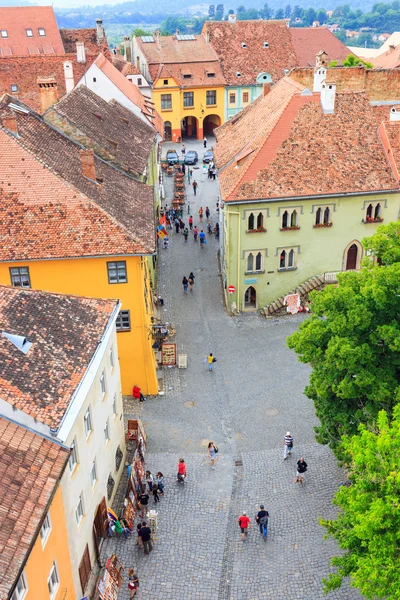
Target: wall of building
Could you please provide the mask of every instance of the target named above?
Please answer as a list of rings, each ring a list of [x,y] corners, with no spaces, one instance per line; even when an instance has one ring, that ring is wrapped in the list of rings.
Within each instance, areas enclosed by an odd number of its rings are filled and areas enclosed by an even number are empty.
[[[150,335],[152,307],[150,281],[146,257],[130,257],[117,257],[115,260],[126,260],[128,283],[108,284],[107,262],[114,261],[113,257],[82,259],[39,261],[27,261],[11,263],[0,263],[0,283],[10,285],[10,268],[14,266],[29,266],[30,279],[32,288],[53,292],[103,298],[117,298],[121,300],[123,310],[130,310],[131,330],[118,333],[118,352],[120,363],[123,394],[130,394],[134,384],[139,385],[145,394],[158,394],[155,357],[152,347],[153,340]]]
[[[69,448],[74,442],[77,452],[78,463],[71,471],[71,465],[67,466],[61,482],[71,558],[72,572],[78,599],[83,596],[79,576],[79,567],[87,543],[89,547],[90,557],[92,568],[96,562],[96,554],[93,533],[93,523],[97,509],[102,499],[106,497],[108,506],[111,506],[119,481],[124,469],[124,457],[117,471],[115,462],[116,452],[119,446],[125,458],[125,434],[119,365],[117,358],[117,338],[115,329],[104,348],[103,355],[93,382],[78,413],[65,443]],[[91,432],[87,437],[83,417],[90,408],[92,428]],[[82,493],[83,499],[84,515],[78,524],[75,511]],[[107,482],[110,474],[115,482],[111,498],[107,497]],[[97,480],[93,487],[90,474],[94,460],[96,462]],[[106,392],[103,396],[100,385],[100,377],[104,371],[106,378]],[[110,440],[106,441],[104,430],[108,419]],[[114,352],[114,368],[110,362],[110,349]],[[115,415],[113,405],[115,399],[117,412]]]
[[[224,205],[224,215],[223,266],[225,270],[226,286],[235,285],[236,292],[229,296],[229,300],[236,303],[239,309],[244,308],[244,295],[247,288],[253,285],[257,294],[257,304],[255,308],[262,308],[313,276],[327,272],[345,271],[346,248],[355,241],[361,243],[362,239],[373,234],[379,223],[363,223],[368,205],[380,202],[381,206],[381,215],[385,223],[399,219],[400,194],[375,194],[364,196],[324,199],[304,199],[241,205]],[[330,206],[332,227],[314,228],[317,208]],[[264,212],[265,232],[248,233],[248,216],[252,211],[256,217],[260,212]],[[294,248],[296,259],[294,269],[280,271],[280,256],[283,249],[289,250]],[[299,229],[281,231],[283,214],[286,209],[288,212],[297,211]],[[263,264],[260,272],[247,272],[247,252],[262,253]]]
[[[39,535],[32,549],[25,568],[24,573],[28,587],[28,591],[24,600],[49,599],[48,580],[54,560],[56,562],[60,583],[53,600],[75,600],[77,594],[75,590],[68,544],[66,543],[67,531],[61,487],[59,486],[53,499],[49,512],[51,524],[51,530],[44,544]]]
[[[254,100],[262,94],[262,85],[250,85],[248,86],[230,86],[225,89],[225,120],[228,120],[237,114],[247,106]],[[249,100],[246,103],[242,95],[248,93]],[[231,95],[235,93],[235,102],[231,102]]]

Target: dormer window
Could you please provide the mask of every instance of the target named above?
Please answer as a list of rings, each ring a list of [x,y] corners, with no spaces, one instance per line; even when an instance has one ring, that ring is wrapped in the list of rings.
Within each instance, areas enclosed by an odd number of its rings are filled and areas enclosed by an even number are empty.
[[[44,28],[39,28],[38,30],[39,36],[44,37],[46,35],[45,30]]]
[[[240,72],[236,72],[236,77],[241,77],[241,73]]]
[[[163,85],[168,85],[168,78],[167,80],[163,80]]]
[[[8,36],[8,31],[6,30],[1,30],[1,37],[3,38],[7,38]]]
[[[15,93],[18,92],[18,86],[16,84],[12,84],[11,87],[11,92]]]
[[[186,79],[188,79],[192,77],[192,75],[190,74],[185,74],[182,76]]]
[[[242,48],[247,48],[247,44],[244,42],[241,43]]]
[[[268,48],[269,47],[269,43],[266,41],[263,42],[263,47],[266,48]]]
[[[208,72],[207,75],[207,77],[215,77],[215,73],[213,72]]]
[[[33,37],[33,33],[32,29],[26,29],[26,33],[27,37]]]

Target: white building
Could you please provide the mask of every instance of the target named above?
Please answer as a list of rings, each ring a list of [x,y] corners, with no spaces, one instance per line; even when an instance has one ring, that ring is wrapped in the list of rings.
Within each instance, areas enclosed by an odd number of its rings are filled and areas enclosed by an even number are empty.
[[[83,298],[4,286],[0,286],[0,414],[9,417],[39,433],[50,435],[71,448],[69,463],[61,481],[75,588],[78,592],[77,599],[82,598],[92,569],[96,562],[96,550],[93,531],[97,511],[111,505],[123,470],[126,449],[119,364],[115,322],[120,308],[120,301]]]

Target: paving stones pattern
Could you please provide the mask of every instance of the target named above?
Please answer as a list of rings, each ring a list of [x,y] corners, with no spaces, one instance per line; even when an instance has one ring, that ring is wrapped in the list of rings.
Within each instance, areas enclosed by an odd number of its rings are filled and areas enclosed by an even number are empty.
[[[335,515],[331,499],[343,476],[329,450],[315,443],[313,429],[317,422],[312,404],[302,393],[310,372],[286,346],[286,338],[305,316],[267,320],[256,314],[246,314],[233,318],[227,316],[223,306],[217,256],[218,242],[209,236],[205,250],[172,231],[169,250],[160,249],[159,272],[159,291],[166,302],[161,317],[177,327],[177,351],[188,354],[187,370],[165,369],[165,395],[150,399],[142,406],[132,400],[125,401],[126,416],[140,414],[148,433],[147,467],[154,473],[161,469],[166,478],[165,495],[157,505],[159,528],[154,551],[147,557],[135,546],[136,538],[107,540],[103,546],[103,559],[115,550],[127,568],[137,567],[141,583],[137,598],[179,600],[253,600],[266,598],[276,600],[356,600],[362,597],[346,583],[338,592],[323,595],[321,579],[330,572],[329,560],[339,551],[333,541],[324,539],[324,532],[317,520]],[[201,169],[193,171],[199,184],[196,200],[190,187],[188,194],[195,224],[199,207],[210,206],[212,225],[216,220],[217,183],[202,179]],[[253,520],[262,501],[271,515],[267,542],[263,540],[254,524],[242,543],[237,519],[244,509]],[[310,466],[305,487],[294,484],[296,460],[303,455]],[[293,455],[284,463],[282,438],[289,429],[296,440]],[[211,438],[221,449],[215,470],[211,470],[205,447]],[[176,483],[177,462],[182,455],[188,466],[188,478],[184,485]],[[196,276],[193,294],[184,295],[180,280],[192,270]],[[211,374],[203,363],[203,357],[212,351],[218,360]],[[187,149],[196,149],[202,158],[203,153],[198,142],[185,142]],[[120,600],[129,598],[126,579],[120,594]],[[119,507],[126,482],[124,477],[117,501]],[[166,179],[165,186],[170,198],[172,179]],[[171,146],[164,143],[164,153]]]

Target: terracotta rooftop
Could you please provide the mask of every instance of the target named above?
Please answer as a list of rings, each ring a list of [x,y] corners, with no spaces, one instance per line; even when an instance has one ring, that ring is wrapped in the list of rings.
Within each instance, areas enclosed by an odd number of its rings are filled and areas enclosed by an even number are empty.
[[[10,597],[9,593],[16,582],[30,552],[31,546],[37,537],[43,520],[48,511],[51,499],[64,470],[69,454],[68,450],[60,445],[0,416],[0,469],[2,474],[0,485],[0,599],[5,600]]]
[[[209,86],[216,86],[220,85],[225,86],[225,79],[218,61],[212,62],[194,62],[190,64],[184,64],[178,63],[174,64],[150,65],[149,72],[153,82],[158,79],[172,77],[178,85],[184,87]]]
[[[377,131],[376,117],[367,97],[363,92],[337,93],[334,114],[325,114],[320,104],[320,94],[313,94],[287,77],[274,86],[268,95],[260,97],[235,118],[216,130],[217,142],[214,151],[219,172],[222,197],[224,201],[295,197],[398,189],[398,185],[388,161]]]
[[[338,39],[327,27],[310,27],[306,28],[291,28],[289,29],[293,47],[295,52],[297,66],[315,66],[315,60],[316,54],[323,49],[328,55],[328,63],[333,60],[337,60],[342,61],[351,53],[345,44]]]
[[[37,79],[50,76],[55,78],[57,88],[56,95],[57,99],[63,96],[66,92],[66,88],[64,70],[64,63],[71,60],[75,84],[82,77],[93,61],[95,56],[86,55],[86,63],[77,63],[76,54],[46,56],[42,55],[38,56],[12,57],[5,59],[0,59],[0,96],[5,93],[9,93],[26,104],[34,110],[40,112],[41,108],[40,91]],[[12,86],[17,86],[17,91],[14,92]]]
[[[118,69],[114,67],[112,63],[105,58],[103,54],[100,54],[97,58],[94,63],[113,84],[133,103],[140,108],[142,113],[148,122],[152,124],[162,137],[164,129],[161,117],[154,108],[154,104],[146,97],[142,94],[138,86],[128,80]]]
[[[143,42],[141,37],[136,38],[139,47],[143,53],[149,65],[150,64],[189,63],[200,62],[217,61],[218,57],[210,45],[206,41],[202,35],[195,35],[193,40],[183,39],[177,39],[176,35],[171,36],[160,36],[159,41],[160,47],[159,49],[155,36],[153,42]]]
[[[377,68],[383,68],[387,69],[392,68],[396,68],[400,67],[400,45],[395,46],[390,48],[387,52],[379,55],[375,58],[367,59]]]
[[[94,149],[96,154],[133,174],[143,175],[148,163],[156,135],[155,129],[150,125],[145,123],[131,112],[115,101],[108,103],[83,85],[76,88],[62,100],[48,110],[44,116],[45,120],[78,141],[80,133],[74,133],[76,127],[86,136],[85,145]]]
[[[4,37],[0,35],[0,56],[27,56],[41,54],[64,54],[64,49],[55,16],[54,11],[52,6],[26,6],[22,7],[0,7],[0,29],[8,34]],[[28,32],[31,33],[28,38]]]
[[[99,39],[96,28],[88,28],[86,29],[60,29],[60,33],[64,48],[66,53],[72,53],[76,52],[76,42],[84,42],[84,46],[86,55],[91,55],[96,57],[100,52],[110,59],[111,55],[108,45],[107,39],[103,28],[102,27],[103,37]]]
[[[139,182],[96,157],[94,161],[96,181],[84,176],[82,172],[81,147],[49,127],[39,116],[32,113],[25,114],[7,109],[7,97],[0,105],[2,116],[14,113],[19,133],[17,137],[4,128],[0,129],[0,191],[2,198],[0,205],[2,228],[1,260],[24,260],[124,254],[152,254],[155,249],[154,199],[151,187]]]
[[[0,286],[0,331],[26,338],[32,345],[26,354],[19,349],[7,338],[0,334],[0,397],[11,405],[52,428],[58,427],[70,403],[75,390],[81,381],[102,337],[110,319],[119,302],[115,300],[106,300],[71,296],[5,286]]]
[[[125,77],[128,75],[137,75],[143,77],[140,71],[134,64],[123,59],[121,55],[118,56],[112,55],[112,63]]]

